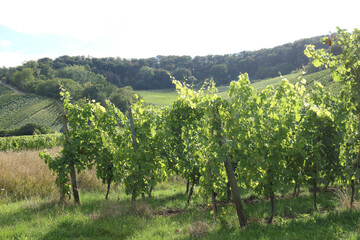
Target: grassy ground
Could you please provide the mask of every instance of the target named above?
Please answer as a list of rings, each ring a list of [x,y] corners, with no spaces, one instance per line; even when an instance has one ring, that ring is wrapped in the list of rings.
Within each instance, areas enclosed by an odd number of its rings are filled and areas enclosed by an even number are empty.
[[[250,191],[242,190],[245,210],[248,220],[248,224],[245,228],[239,229],[234,204],[219,204],[219,215],[218,222],[214,223],[211,212],[210,199],[204,199],[196,195],[189,206],[186,205],[185,182],[178,178],[172,178],[168,181],[157,185],[154,190],[152,199],[147,198],[147,207],[142,209],[140,201],[136,212],[131,209],[129,196],[125,195],[123,187],[119,186],[113,188],[108,201],[104,200],[105,190],[94,178],[95,173],[89,172],[80,179],[80,189],[81,205],[74,205],[70,199],[64,205],[57,202],[58,196],[55,187],[45,188],[43,184],[53,185],[53,178],[42,161],[36,156],[39,152],[34,151],[14,153],[0,153],[0,176],[8,182],[1,186],[1,191],[6,192],[11,182],[17,181],[25,187],[0,195],[0,239],[360,239],[360,211],[356,210],[351,213],[342,207],[345,206],[333,192],[320,193],[318,197],[318,212],[313,211],[311,194],[304,188],[299,196],[293,198],[289,196],[278,197],[275,203],[275,214],[274,223],[269,225],[264,222],[269,215],[269,200],[257,197]],[[23,181],[29,177],[37,179],[33,181]],[[21,191],[28,194],[16,195],[16,191]],[[16,177],[9,177],[11,173],[5,172],[12,172]],[[32,192],[31,187],[40,189]]]
[[[172,182],[156,188],[152,199],[147,199],[148,208],[132,211],[130,205],[130,198],[125,195],[122,189],[112,192],[109,201],[104,201],[104,192],[81,192],[81,205],[77,206],[70,202],[64,205],[58,203],[53,199],[29,199],[11,203],[4,201],[0,204],[0,239],[7,239],[163,239],[313,239],[358,239],[360,235],[360,215],[359,211],[351,213],[347,210],[336,209],[336,202],[332,193],[319,194],[320,212],[312,212],[311,197],[307,193],[295,198],[283,199],[275,202],[276,216],[272,225],[265,224],[265,219],[268,215],[269,205],[267,200],[245,203],[245,209],[249,223],[247,227],[239,229],[235,211],[233,205],[224,205],[219,209],[222,214],[215,224],[212,219],[211,208],[204,204],[199,197],[194,200],[188,208],[185,204],[184,185]],[[142,205],[138,201],[138,206]]]
[[[148,103],[160,106],[168,106],[172,104],[172,102],[174,102],[178,96],[178,94],[175,89],[166,89],[164,90],[147,90],[137,91],[142,98],[143,98],[146,103]]]

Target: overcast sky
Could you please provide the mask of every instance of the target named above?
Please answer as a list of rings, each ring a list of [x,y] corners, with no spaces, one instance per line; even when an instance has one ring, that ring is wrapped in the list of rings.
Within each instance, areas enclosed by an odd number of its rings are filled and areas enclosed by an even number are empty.
[[[145,58],[161,55],[191,55],[226,54],[272,47],[305,38],[321,35],[336,31],[336,26],[350,30],[354,28],[360,28],[360,18],[359,14],[360,0],[325,1],[321,0],[221,0],[217,1],[207,0],[102,0],[95,1],[89,0],[64,0],[60,1],[40,0],[2,0],[0,4],[1,8],[0,21],[0,66],[17,66],[30,59],[35,60],[44,56],[53,58],[64,55],[80,55],[96,57]]]

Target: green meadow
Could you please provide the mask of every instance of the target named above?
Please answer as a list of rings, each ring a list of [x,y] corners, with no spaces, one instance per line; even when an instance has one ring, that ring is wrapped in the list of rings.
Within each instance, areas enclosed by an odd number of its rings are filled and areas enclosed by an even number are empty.
[[[310,90],[314,88],[314,82],[317,81],[321,83],[324,87],[335,94],[339,92],[340,88],[340,84],[333,81],[331,75],[330,70],[325,70],[307,75],[302,75],[302,72],[297,72],[274,78],[264,79],[266,80],[255,80],[251,85],[255,90],[260,91],[264,89],[269,86],[272,86],[276,87],[283,79],[287,79],[289,82],[294,84],[304,79],[306,80],[305,83],[306,88],[310,89]],[[175,89],[167,89],[163,90],[142,90],[137,92],[143,99],[147,103],[159,106],[169,106],[177,99],[178,95]],[[229,86],[221,85],[223,86],[216,86],[218,95],[226,99],[229,97],[227,91]]]

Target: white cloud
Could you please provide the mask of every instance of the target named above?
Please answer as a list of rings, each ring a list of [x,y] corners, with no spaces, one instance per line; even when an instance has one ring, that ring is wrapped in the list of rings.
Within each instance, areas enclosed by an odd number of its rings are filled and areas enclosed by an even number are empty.
[[[0,46],[6,50],[10,50],[11,49],[10,46],[11,42],[6,40],[2,40],[1,42],[0,40]]]
[[[0,23],[10,28],[24,33],[37,34],[41,33],[54,34],[93,43],[93,47],[83,51],[85,55],[91,55],[116,56],[130,58],[149,57],[159,55],[199,55],[233,53],[245,50],[252,50],[271,47],[304,38],[325,34],[331,31],[335,31],[336,26],[351,29],[358,26],[358,11],[360,3],[358,0],[344,0],[339,4],[333,4],[326,0],[305,0],[296,2],[285,0],[255,0],[251,1],[233,0],[216,1],[212,0],[104,0],[65,0],[61,1],[35,0],[30,1],[18,0],[4,0],[1,4],[3,10],[0,16]]]
[[[1,52],[0,50],[0,68],[3,67],[13,67],[21,65],[26,62],[32,60],[37,60],[41,58],[46,57],[55,58],[55,56],[41,55],[27,55],[19,53],[11,52]]]

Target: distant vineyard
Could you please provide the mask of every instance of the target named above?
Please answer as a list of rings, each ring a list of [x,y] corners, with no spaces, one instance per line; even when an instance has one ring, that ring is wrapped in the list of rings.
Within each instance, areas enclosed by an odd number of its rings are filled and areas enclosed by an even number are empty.
[[[0,95],[6,95],[14,93],[13,92],[13,91],[6,87],[0,84]]]
[[[12,129],[20,127],[25,125],[29,123],[36,123],[40,125],[47,126],[54,130],[59,131],[61,127],[60,113],[59,108],[57,101],[45,97],[41,97],[33,95],[14,95],[8,94],[10,90],[6,90],[3,86],[0,90],[0,129]]]
[[[41,149],[57,147],[61,145],[61,142],[62,134],[48,134],[46,135],[40,135],[26,136],[4,137],[0,138],[0,151],[19,151],[24,150],[37,149],[35,150]]]

